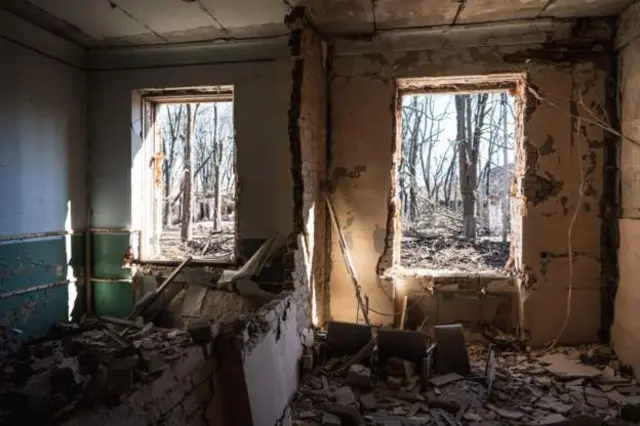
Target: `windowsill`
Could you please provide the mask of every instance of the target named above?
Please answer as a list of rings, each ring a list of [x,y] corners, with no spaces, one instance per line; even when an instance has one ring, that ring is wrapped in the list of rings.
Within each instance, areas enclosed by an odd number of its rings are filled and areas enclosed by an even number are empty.
[[[242,265],[237,261],[219,261],[203,259],[191,259],[186,266],[192,265],[196,265],[218,267],[222,267],[226,268],[229,267],[233,268]],[[169,259],[140,259],[132,261],[132,265],[166,266],[176,266],[180,265],[183,261],[183,259],[175,259],[177,260]]]
[[[398,265],[387,271],[384,277],[391,278],[399,281],[402,288],[409,293],[440,292],[482,292],[495,294],[500,293],[513,293],[518,291],[517,279],[507,273],[502,273],[494,271],[478,271],[474,272],[450,270],[436,270],[424,268],[405,268]]]
[[[394,275],[406,277],[421,277],[444,278],[466,277],[485,278],[494,278],[499,279],[512,277],[506,272],[499,272],[494,270],[476,271],[471,272],[469,271],[450,269],[441,269],[419,268],[413,267],[409,268],[401,266],[396,266],[395,269]]]

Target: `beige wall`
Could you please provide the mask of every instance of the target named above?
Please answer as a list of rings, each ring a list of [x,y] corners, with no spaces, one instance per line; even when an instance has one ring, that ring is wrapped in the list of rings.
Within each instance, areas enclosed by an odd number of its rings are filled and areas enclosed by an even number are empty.
[[[631,364],[636,372],[640,372],[640,322],[638,318],[638,308],[640,304],[640,287],[637,280],[640,275],[640,214],[640,146],[628,139],[622,139],[621,144],[620,167],[621,194],[620,192],[621,211],[619,225],[619,282],[614,309],[614,324],[612,328],[612,344],[617,354],[623,362]],[[639,9],[636,5],[623,14],[618,36],[620,72],[621,122],[623,134],[631,139],[640,140],[640,38],[638,38]]]
[[[298,121],[300,136],[301,162],[300,166],[303,183],[303,216],[304,228],[307,233],[308,249],[312,267],[310,274],[310,281],[315,289],[315,298],[316,306],[324,307],[322,301],[325,297],[325,274],[324,270],[325,256],[325,218],[326,210],[322,185],[326,174],[326,88],[323,46],[321,39],[315,31],[305,28],[301,33],[300,45],[301,49],[302,67],[300,86],[301,94],[300,115]],[[323,321],[324,313],[323,309],[316,309],[315,317],[319,322]]]
[[[388,315],[393,311],[391,282],[380,279],[376,272],[376,266],[384,249],[389,208],[395,107],[395,79],[401,77],[475,75],[491,73],[526,72],[539,92],[559,108],[543,102],[528,109],[524,128],[529,177],[525,183],[526,212],[523,221],[523,258],[528,291],[524,302],[525,326],[535,345],[554,338],[565,318],[569,271],[567,234],[573,213],[577,207],[579,213],[573,231],[574,274],[571,316],[562,342],[596,341],[598,335],[600,320],[600,196],[602,189],[602,152],[603,132],[594,126],[571,118],[570,111],[584,113],[580,104],[592,105],[605,98],[604,87],[606,72],[589,62],[568,66],[517,60],[516,56],[531,57],[525,50],[530,47],[498,47],[402,52],[391,54],[370,53],[335,58],[332,73],[332,108],[331,163],[332,195],[364,292],[369,296],[371,308]],[[352,286],[334,236],[330,277],[330,312],[333,319],[354,321],[356,313],[356,303]],[[579,206],[580,162],[583,168],[585,194]],[[373,314],[372,322],[389,323],[394,318]]]

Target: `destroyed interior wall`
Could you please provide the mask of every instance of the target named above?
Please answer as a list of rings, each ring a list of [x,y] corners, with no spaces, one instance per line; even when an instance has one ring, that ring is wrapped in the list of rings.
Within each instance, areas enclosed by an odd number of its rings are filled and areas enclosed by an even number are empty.
[[[455,40],[450,40],[448,47],[434,50],[402,50],[400,41],[395,40],[393,52],[368,48],[363,52],[349,51],[349,43],[338,44],[331,72],[331,181],[335,206],[365,294],[369,297],[371,308],[383,314],[372,313],[373,323],[389,323],[393,321],[392,281],[379,278],[376,267],[380,259],[389,260],[387,221],[396,208],[391,203],[393,169],[398,147],[395,140],[396,92],[394,84],[396,78],[478,75],[497,73],[526,72],[532,87],[547,100],[538,102],[529,95],[523,130],[527,170],[524,185],[523,248],[524,326],[534,344],[540,344],[555,337],[563,324],[569,284],[568,231],[575,209],[579,212],[573,229],[572,250],[574,256],[572,306],[568,326],[561,340],[567,342],[597,341],[600,324],[600,290],[601,286],[600,241],[603,152],[603,130],[572,117],[571,112],[589,115],[581,104],[594,107],[605,97],[605,82],[608,77],[608,62],[598,63],[589,48],[582,56],[553,57],[539,44],[519,45],[515,37],[508,46],[455,48]],[[333,255],[330,276],[330,311],[332,320],[354,321],[357,309],[352,285],[342,258]],[[454,294],[432,309],[434,318],[449,310],[448,320],[455,321],[460,314],[482,316],[483,298],[477,295],[475,304],[467,298],[457,299]],[[334,238],[332,253],[340,253]],[[420,303],[433,303],[426,295]],[[581,179],[585,184],[579,201]],[[596,54],[605,59],[608,55],[601,51]],[[562,52],[564,48],[559,44],[554,49]],[[465,39],[466,45],[476,43],[470,39]]]
[[[296,257],[296,271],[305,274],[304,280],[310,287],[315,287],[315,294],[305,297],[316,297],[313,302],[315,321],[321,324],[323,322],[326,293],[324,264],[326,253],[325,229],[326,225],[326,204],[324,200],[324,184],[326,172],[326,86],[324,60],[324,45],[317,33],[312,28],[304,27],[291,33],[292,55],[299,57],[294,64],[293,79],[293,91],[299,91],[299,115],[295,122],[299,139],[300,162],[295,164],[295,137],[292,141],[292,171],[294,178],[294,198],[296,203],[300,203],[302,223],[295,228],[305,233],[307,255]],[[301,176],[302,194],[301,200],[296,199],[295,177],[298,172]],[[294,112],[296,107],[293,95],[291,108]],[[298,246],[298,251],[304,249]]]
[[[619,258],[619,283],[616,296],[614,324],[612,328],[612,344],[621,360],[632,365],[637,373],[640,369],[640,327],[637,315],[637,306],[640,301],[640,288],[637,283],[640,270],[640,220],[640,190],[638,177],[640,172],[640,147],[637,143],[640,139],[639,114],[640,101],[637,96],[640,92],[640,40],[638,26],[640,22],[640,7],[637,3],[623,13],[616,42],[619,54],[619,92],[621,104],[621,124],[622,132],[625,136],[620,143],[620,155],[619,159],[620,183]]]
[[[223,85],[234,85],[234,120],[236,133],[238,186],[238,245],[243,258],[248,258],[274,230],[287,235],[292,229],[293,203],[291,193],[290,155],[287,134],[287,111],[289,103],[291,68],[286,41],[276,40],[265,46],[258,45],[229,50],[221,50],[214,61],[210,51],[200,52],[186,62],[184,56],[175,56],[168,52],[149,58],[134,49],[114,58],[107,53],[91,57],[109,71],[93,71],[89,73],[89,141],[91,176],[91,223],[94,228],[132,228],[136,212],[132,212],[132,201],[137,189],[133,165],[140,163],[141,129],[138,90],[148,88],[168,88]],[[122,278],[122,256],[129,243],[129,235],[102,235],[93,263],[102,271],[98,278]],[[130,307],[132,300],[131,284],[96,282],[94,286],[96,312],[118,314]],[[210,65],[190,65],[191,60]],[[139,165],[143,172],[146,165]]]
[[[0,89],[0,174],[3,198],[0,208],[0,330],[7,325],[23,332],[18,337],[25,339],[45,333],[53,323],[67,320],[69,311],[82,312],[82,304],[83,235],[86,214],[85,191],[86,171],[85,158],[86,76],[79,66],[83,53],[80,48],[5,12],[0,11],[0,57],[12,59],[3,61]],[[79,278],[79,283],[68,282]]]

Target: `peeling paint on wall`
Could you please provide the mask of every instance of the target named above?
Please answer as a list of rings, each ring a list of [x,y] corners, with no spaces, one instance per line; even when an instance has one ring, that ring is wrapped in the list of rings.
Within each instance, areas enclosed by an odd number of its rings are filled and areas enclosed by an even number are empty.
[[[349,227],[357,271],[373,308],[387,314],[393,313],[393,302],[380,286],[380,267],[372,268],[380,259],[380,248],[384,230],[395,229],[387,222],[397,208],[383,194],[388,194],[393,183],[393,158],[387,147],[393,146],[395,119],[395,78],[432,77],[525,72],[531,88],[542,97],[538,99],[528,93],[524,114],[523,139],[526,163],[523,195],[526,203],[522,207],[522,282],[527,289],[524,302],[525,325],[535,345],[554,337],[564,320],[568,266],[565,258],[540,259],[540,253],[566,253],[568,228],[575,208],[580,210],[573,232],[573,249],[579,263],[588,262],[588,272],[576,273],[573,280],[579,286],[577,299],[598,318],[584,322],[579,315],[572,314],[564,339],[568,342],[597,340],[600,321],[600,234],[601,218],[597,210],[584,205],[600,205],[603,189],[601,174],[603,163],[603,130],[583,120],[579,128],[571,116],[573,104],[577,104],[578,114],[588,114],[583,107],[605,98],[604,89],[609,70],[596,56],[607,57],[612,52],[599,50],[595,42],[585,43],[585,51],[572,55],[567,53],[569,46],[563,46],[564,54],[553,53],[553,46],[490,46],[481,48],[403,51],[398,45],[396,50],[353,56],[341,56],[334,59],[332,90],[334,105],[332,116],[333,164],[331,174],[343,175],[357,165],[366,164],[366,172],[357,179],[336,179],[333,190],[341,196],[336,198],[336,210],[342,222],[348,217],[356,217]],[[337,257],[333,261],[330,281],[332,316],[347,320],[355,320],[356,304],[346,271]],[[586,182],[582,202],[577,203],[581,179]],[[543,319],[535,312],[551,310],[558,313]],[[374,316],[375,321],[390,323],[394,316]],[[584,174],[581,178],[579,162],[583,165]],[[578,156],[577,143],[583,155]]]

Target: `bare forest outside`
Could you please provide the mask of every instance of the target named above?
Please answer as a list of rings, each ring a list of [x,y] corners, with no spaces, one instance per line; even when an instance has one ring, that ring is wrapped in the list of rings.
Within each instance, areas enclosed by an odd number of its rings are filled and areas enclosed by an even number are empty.
[[[510,201],[511,187],[514,181],[515,145],[515,98],[506,91],[406,94],[402,96],[401,127],[401,155],[398,179],[402,230],[401,263],[404,267],[411,267],[469,272],[488,271],[501,272],[509,258],[511,235]]]
[[[190,256],[215,261],[235,261],[236,228],[235,224],[236,152],[232,101],[214,101],[212,102],[158,104],[156,124],[162,146],[162,176],[161,231],[159,241],[159,257],[163,259],[176,259]]]

